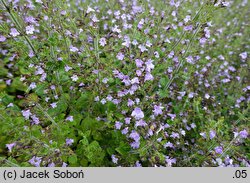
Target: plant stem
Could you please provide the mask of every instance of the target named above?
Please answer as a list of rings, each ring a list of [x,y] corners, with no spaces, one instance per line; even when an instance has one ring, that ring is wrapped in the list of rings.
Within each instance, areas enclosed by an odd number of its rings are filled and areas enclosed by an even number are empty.
[[[25,39],[31,48],[37,59],[38,59],[38,57],[37,52],[36,52],[34,47],[31,41],[25,34],[22,30],[23,30],[22,27],[15,17],[13,13],[11,12],[10,8],[9,8],[4,0],[1,0],[1,1],[3,4],[5,8],[8,12],[10,14],[11,18],[16,25],[19,30],[23,35]]]

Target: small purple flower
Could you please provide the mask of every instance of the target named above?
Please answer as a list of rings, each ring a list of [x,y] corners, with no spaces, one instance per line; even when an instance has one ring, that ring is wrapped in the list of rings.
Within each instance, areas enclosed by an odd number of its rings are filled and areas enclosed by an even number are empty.
[[[136,107],[133,111],[131,115],[133,117],[138,120],[144,118],[144,114],[142,110],[138,107]]]
[[[73,68],[67,65],[64,67],[64,68],[66,72],[67,72]]]
[[[133,149],[138,149],[140,145],[140,142],[138,141],[134,141],[136,142],[133,142],[130,144]]]
[[[66,141],[66,145],[70,146],[71,145],[73,144],[74,140],[69,138],[67,138]]]
[[[246,139],[248,137],[248,133],[245,129],[239,132],[240,137]]]
[[[33,156],[33,158],[28,161],[29,163],[37,167],[40,167],[40,164],[42,160],[42,157],[39,157]]]
[[[62,167],[67,167],[68,164],[64,162],[63,161]]]
[[[159,105],[158,107],[158,105],[154,105],[154,109],[153,112],[155,116],[157,116],[163,114],[163,113],[162,109],[164,108]]]
[[[29,119],[30,115],[32,115],[32,114],[29,109],[27,110],[22,110],[22,114],[25,118],[26,120]]]
[[[188,94],[188,98],[193,98],[195,93],[192,92]]]
[[[78,52],[79,51],[77,47],[71,46],[70,47],[70,51],[73,52]]]
[[[140,82],[139,83],[139,78],[138,77],[134,77],[131,81],[131,84],[139,84]]]
[[[168,156],[166,156],[165,160],[167,164],[168,167],[171,167],[173,165],[171,164],[176,164],[176,159],[175,158],[171,158]]]
[[[32,82],[29,87],[29,88],[33,89],[36,88],[36,83],[34,82]]]
[[[0,42],[4,42],[6,39],[4,36],[0,35]]]
[[[130,124],[131,118],[125,118],[125,122],[126,124]]]
[[[222,154],[223,152],[223,148],[220,146],[216,146],[218,147],[214,147],[216,148],[214,149],[217,154]]]
[[[6,144],[6,148],[7,147],[9,152],[12,152],[12,148],[16,145],[16,142],[10,144]]]
[[[56,108],[57,106],[57,102],[53,102],[55,103],[51,103],[50,105],[52,108]]]
[[[73,116],[69,116],[64,120],[72,122],[73,120]]]
[[[146,68],[146,69],[149,73],[153,68],[154,70],[154,67],[153,60],[150,59],[145,62]]]
[[[172,143],[171,142],[167,142],[164,146],[165,148],[168,147],[173,148],[174,147]]]
[[[134,130],[130,133],[129,137],[133,139],[134,141],[138,142],[140,139],[140,135]]]
[[[128,100],[127,106],[130,107],[128,106],[133,106],[134,105],[134,101],[130,99],[128,99]]]
[[[30,25],[26,27],[26,33],[29,34],[33,34],[33,33],[35,30],[33,25]]]
[[[169,136],[175,139],[176,138],[180,138],[179,134],[174,132],[171,132],[173,133]]]
[[[167,114],[169,117],[170,115],[170,117],[172,121],[176,118],[176,114],[169,114],[171,113]]]
[[[201,132],[200,135],[204,138],[208,137],[207,136],[205,132]]]
[[[71,77],[72,81],[77,81],[79,79],[77,75],[74,75]]]
[[[243,52],[240,54],[239,55],[244,61],[247,57],[247,52]]]
[[[99,41],[99,43],[101,46],[105,46],[107,43],[106,44],[106,39],[105,38],[101,38]]]
[[[53,162],[49,164],[48,167],[55,167],[55,163]]]
[[[117,159],[115,155],[112,155],[111,158],[112,158],[112,162],[116,164],[118,163],[118,157]]]
[[[128,127],[127,127],[122,130],[122,134],[127,134],[128,132]]]
[[[40,122],[39,118],[35,115],[32,115],[31,117],[32,121],[31,124],[35,124],[38,125]]]
[[[148,49],[143,45],[139,45],[138,48],[139,48],[141,52],[148,51]]]
[[[211,130],[209,134],[210,134],[210,139],[212,139],[216,136],[216,132],[213,130]]]
[[[115,126],[115,128],[119,130],[120,128],[121,130],[121,126],[124,124],[120,123],[122,122],[116,121]]]
[[[139,161],[136,161],[136,162],[135,166],[138,167],[142,167],[142,166]]]
[[[15,37],[21,34],[14,28],[11,28],[10,31],[11,31],[10,34],[11,36]]]
[[[151,79],[151,82],[154,78],[153,75],[149,72],[148,71],[145,75],[145,77],[144,81],[150,81]]]
[[[187,62],[191,64],[194,64],[194,60],[192,56],[188,56],[186,59]]]
[[[204,37],[203,36],[200,40],[200,44],[203,45],[206,43],[207,39]]]
[[[6,106],[9,107],[13,107],[15,105],[12,103],[10,103]]]
[[[116,57],[117,59],[122,61],[124,58],[125,57],[123,53],[119,52]]]
[[[142,67],[144,62],[140,59],[137,59],[135,60],[136,66],[137,67],[139,68]]]
[[[138,122],[137,120],[135,125],[136,127],[141,126],[145,127],[147,124],[144,120],[140,119]]]

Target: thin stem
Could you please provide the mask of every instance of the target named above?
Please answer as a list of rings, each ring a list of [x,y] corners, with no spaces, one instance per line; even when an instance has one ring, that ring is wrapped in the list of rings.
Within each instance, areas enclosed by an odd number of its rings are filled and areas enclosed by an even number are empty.
[[[9,7],[7,5],[4,0],[1,0],[1,1],[3,4],[8,13],[10,14],[11,18],[16,25],[19,30],[23,35],[25,39],[31,48],[33,52],[36,56],[37,60],[38,58],[37,52],[36,52],[34,47],[31,41],[25,34],[22,30],[22,27],[17,20],[14,15],[11,11]]]

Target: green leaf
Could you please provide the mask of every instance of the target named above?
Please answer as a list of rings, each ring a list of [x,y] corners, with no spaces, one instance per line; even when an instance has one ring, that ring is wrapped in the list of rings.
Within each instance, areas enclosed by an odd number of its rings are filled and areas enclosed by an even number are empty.
[[[72,165],[73,163],[73,165],[77,163],[77,155],[74,154],[68,157],[68,162]]]
[[[169,80],[167,77],[162,77],[160,80],[160,85],[163,87],[165,87],[167,84]]]

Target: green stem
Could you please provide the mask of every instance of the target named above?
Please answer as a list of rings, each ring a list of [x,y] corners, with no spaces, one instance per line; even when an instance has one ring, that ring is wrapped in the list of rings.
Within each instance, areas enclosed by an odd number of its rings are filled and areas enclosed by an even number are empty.
[[[8,12],[10,14],[11,18],[16,25],[19,30],[24,36],[25,39],[31,48],[33,52],[36,56],[37,60],[38,58],[37,52],[36,52],[34,47],[30,39],[26,36],[22,30],[22,27],[17,20],[14,15],[11,11],[9,7],[7,5],[4,0],[1,0],[1,1],[3,4],[5,8]]]

